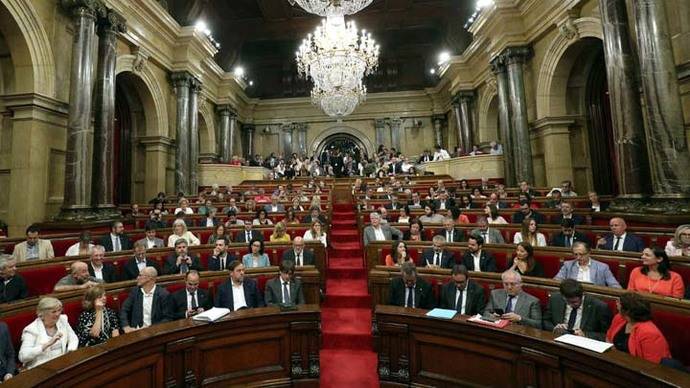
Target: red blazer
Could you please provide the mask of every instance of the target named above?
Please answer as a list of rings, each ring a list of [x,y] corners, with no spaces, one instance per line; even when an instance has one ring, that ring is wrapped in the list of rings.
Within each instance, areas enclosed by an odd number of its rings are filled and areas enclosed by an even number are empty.
[[[664,336],[652,321],[638,323],[634,325],[629,337],[628,344],[628,348],[631,355],[645,359],[654,363],[660,363],[661,359],[671,357],[669,346]],[[611,325],[606,335],[606,341],[612,343],[615,335],[626,326],[626,321],[619,312],[614,318]]]

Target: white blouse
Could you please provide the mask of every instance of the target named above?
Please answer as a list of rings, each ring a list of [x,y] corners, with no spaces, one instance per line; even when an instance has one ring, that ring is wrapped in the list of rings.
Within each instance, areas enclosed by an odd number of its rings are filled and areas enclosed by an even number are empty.
[[[321,236],[319,238],[315,238],[312,234],[311,230],[307,230],[303,235],[303,239],[309,241],[314,241],[318,240],[325,246],[323,247],[327,247],[327,240],[326,233],[322,232]]]
[[[535,246],[543,247],[547,246],[547,243],[544,235],[543,234],[538,232],[537,235],[537,245]],[[514,244],[517,244],[523,241],[522,235],[521,232],[517,232],[514,236],[513,241]]]
[[[200,245],[200,240],[192,233],[188,231],[187,231],[181,236],[179,236],[174,233],[169,236],[167,246],[170,247],[174,247],[175,241],[176,241],[181,238],[186,240],[189,247],[190,246],[195,246]]]

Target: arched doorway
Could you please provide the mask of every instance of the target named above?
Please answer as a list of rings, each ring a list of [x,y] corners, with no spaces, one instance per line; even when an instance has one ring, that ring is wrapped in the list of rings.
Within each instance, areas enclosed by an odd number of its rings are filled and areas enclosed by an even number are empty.
[[[368,157],[367,149],[364,143],[356,137],[347,133],[337,133],[327,137],[318,145],[317,150],[314,156],[324,166],[328,164],[332,165],[337,176],[345,175],[343,171],[344,166],[342,165],[343,156],[348,155],[354,160],[354,169],[357,162]]]

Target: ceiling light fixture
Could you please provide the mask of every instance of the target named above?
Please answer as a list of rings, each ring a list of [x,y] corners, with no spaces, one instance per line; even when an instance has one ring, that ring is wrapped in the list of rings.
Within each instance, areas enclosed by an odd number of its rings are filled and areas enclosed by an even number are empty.
[[[374,0],[289,0],[289,4],[293,5],[297,4],[306,11],[323,17],[340,16],[351,15],[356,13],[368,6]]]
[[[470,27],[474,22],[478,16],[481,11],[486,8],[490,7],[494,5],[494,0],[477,0],[476,7],[474,12],[465,24],[464,27],[466,29]]]

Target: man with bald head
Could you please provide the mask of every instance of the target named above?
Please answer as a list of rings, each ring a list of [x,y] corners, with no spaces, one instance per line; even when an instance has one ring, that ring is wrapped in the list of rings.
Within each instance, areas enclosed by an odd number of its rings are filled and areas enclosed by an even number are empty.
[[[156,269],[152,267],[146,267],[141,269],[137,278],[137,286],[131,290],[120,311],[120,324],[126,334],[141,328],[148,327],[154,324],[165,322],[172,320],[172,308],[170,307],[169,294],[165,288],[157,286],[156,283],[158,273]]]
[[[298,236],[293,239],[293,249],[287,250],[283,253],[282,257],[282,261],[289,260],[295,263],[295,266],[315,265],[315,258],[313,252],[304,249],[305,245],[304,239]]]
[[[58,292],[78,290],[86,289],[94,286],[101,282],[103,282],[89,275],[88,265],[86,263],[79,261],[74,261],[70,267],[70,273],[59,280],[54,287],[53,291]]]
[[[597,248],[601,249],[619,251],[643,252],[645,246],[644,242],[637,236],[627,232],[627,226],[625,220],[619,217],[615,217],[610,220],[609,224],[612,233],[600,238],[597,242]]]

